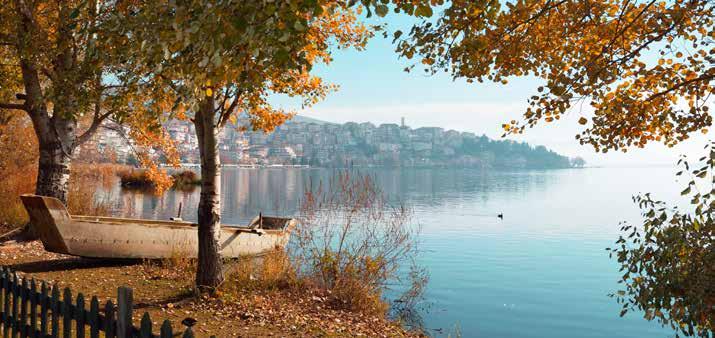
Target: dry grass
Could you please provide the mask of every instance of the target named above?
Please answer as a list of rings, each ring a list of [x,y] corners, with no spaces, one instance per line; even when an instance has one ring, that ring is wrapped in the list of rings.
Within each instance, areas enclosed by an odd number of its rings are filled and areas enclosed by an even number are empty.
[[[27,223],[29,220],[27,213],[19,197],[22,194],[34,192],[36,176],[36,170],[21,170],[5,176],[3,181],[0,185],[0,222],[9,228],[20,227]]]
[[[134,324],[138,325],[142,313],[148,312],[157,324],[168,318],[179,329],[181,320],[189,316],[199,321],[193,330],[197,337],[265,337],[269,336],[282,337],[413,337],[419,334],[407,332],[398,325],[380,316],[370,316],[333,307],[329,302],[329,295],[312,288],[302,288],[274,282],[285,280],[284,271],[285,256],[279,253],[254,260],[252,265],[244,265],[255,277],[237,272],[228,276],[217,297],[195,298],[192,293],[194,261],[179,254],[168,259],[140,262],[130,264],[113,261],[88,260],[45,252],[40,243],[36,241],[0,245],[0,265],[9,266],[27,276],[38,279],[58,283],[61,288],[70,287],[74,294],[81,292],[85,295],[97,295],[102,303],[110,299],[115,301],[118,286],[128,286],[134,290]],[[239,262],[250,262],[246,257]]]
[[[231,274],[230,277],[233,282],[225,285],[221,288],[221,292],[228,294],[240,294],[241,290],[245,289],[262,290],[269,290],[292,289],[299,288],[302,284],[297,278],[295,270],[290,259],[284,250],[275,250],[258,257],[246,257],[233,262],[227,262]]]
[[[6,123],[0,125],[0,176],[2,180],[0,187],[0,225],[6,229],[21,227],[28,222],[29,218],[19,197],[20,195],[34,192],[37,177],[38,147],[33,128],[29,120],[23,115],[14,116]],[[71,175],[68,196],[69,212],[80,214],[103,215],[109,212],[109,200],[98,200],[96,193],[97,187],[102,186],[107,188],[116,183],[115,172],[124,167],[111,164],[90,164],[74,163],[71,168]]]
[[[296,260],[294,266],[299,267],[297,274],[300,278],[329,293],[331,301],[334,306],[371,315],[386,315],[390,307],[381,293],[390,285],[401,284],[407,291],[400,299],[400,307],[404,309],[417,304],[417,300],[421,299],[427,280],[425,270],[417,268],[405,269],[408,265],[414,265],[414,259],[417,253],[416,246],[419,228],[412,224],[410,210],[400,205],[395,206],[390,204],[373,179],[367,175],[345,171],[334,176],[329,182],[307,187],[308,192],[302,202],[300,213],[300,225],[294,233],[292,255]],[[404,274],[406,270],[412,272]]]
[[[117,182],[115,173],[125,170],[126,166],[113,164],[87,164],[79,163],[72,166],[68,195],[68,209],[71,214],[105,216],[109,216],[111,211],[111,196],[104,195],[99,197],[98,193],[98,188],[103,187],[105,191],[109,191]]]
[[[13,116],[5,123],[0,125],[0,173],[2,180],[0,187],[0,222],[6,229],[21,226],[27,223],[29,218],[19,198],[21,194],[34,192],[37,170],[38,152],[37,143],[31,123],[24,115]]]
[[[152,280],[161,279],[183,282],[190,282],[193,278],[196,272],[196,260],[190,258],[185,254],[179,251],[177,251],[172,253],[171,257],[157,260],[144,260],[141,265],[143,272],[147,278]]]

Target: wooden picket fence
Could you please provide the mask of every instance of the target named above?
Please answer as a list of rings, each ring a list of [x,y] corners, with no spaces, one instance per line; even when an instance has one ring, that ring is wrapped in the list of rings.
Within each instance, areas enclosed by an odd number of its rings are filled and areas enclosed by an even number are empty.
[[[71,291],[68,287],[63,290],[61,299],[58,285],[49,286],[45,281],[38,282],[33,279],[22,278],[9,268],[1,267],[0,272],[0,323],[3,338],[32,337],[59,337],[68,338],[72,337],[83,338],[87,336],[93,338],[104,337],[111,338],[128,338],[132,337],[151,338],[166,338],[175,336],[170,321],[166,320],[162,324],[158,335],[154,334],[151,319],[148,313],[144,313],[138,328],[132,322],[133,293],[131,288],[119,287],[116,307],[109,299],[101,308],[97,297],[93,296],[89,302],[89,308],[85,307],[85,296],[79,292],[74,300]],[[190,327],[183,332],[176,335],[185,338],[193,338],[194,334]]]

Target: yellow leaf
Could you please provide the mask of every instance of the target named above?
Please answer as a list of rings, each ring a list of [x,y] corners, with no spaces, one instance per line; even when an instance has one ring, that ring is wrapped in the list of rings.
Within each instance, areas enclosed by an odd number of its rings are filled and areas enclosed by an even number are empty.
[[[206,96],[212,96],[213,94],[213,92],[211,88],[207,88],[205,92],[206,92]]]

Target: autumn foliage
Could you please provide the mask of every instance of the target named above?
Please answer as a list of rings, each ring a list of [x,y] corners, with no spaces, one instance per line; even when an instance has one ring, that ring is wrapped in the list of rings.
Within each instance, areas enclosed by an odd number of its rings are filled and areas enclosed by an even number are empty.
[[[486,80],[506,83],[511,76],[536,76],[544,82],[530,99],[522,121],[511,121],[503,125],[506,133],[520,133],[540,122],[552,122],[561,119],[565,114],[586,104],[592,107],[593,113],[582,112],[578,122],[586,127],[576,138],[600,151],[624,150],[631,146],[640,147],[653,141],[671,146],[686,139],[695,131],[705,132],[713,122],[707,102],[713,92],[715,46],[714,5],[711,1],[643,1],[613,0],[579,1],[524,0],[511,2],[455,0],[449,3],[438,19],[424,22],[414,27],[405,39],[399,31],[395,36],[399,53],[408,58],[419,58],[428,72],[449,71],[454,77],[481,82]]]
[[[5,116],[5,120],[0,122],[0,151],[3,155],[0,159],[0,175],[2,182],[0,190],[0,224],[10,227],[17,227],[24,226],[28,221],[28,216],[19,198],[20,194],[33,193],[35,189],[35,181],[37,173],[37,142],[35,137],[27,137],[34,135],[30,121],[26,116],[19,114],[10,114]],[[97,191],[101,189],[109,190],[116,184],[115,173],[122,167],[112,164],[91,164],[77,163],[71,168],[68,210],[73,214],[96,215],[105,215],[109,213],[110,201],[97,195]]]
[[[622,316],[631,311],[641,310],[647,320],[655,320],[685,336],[711,337],[715,329],[715,236],[715,144],[711,143],[706,150],[706,155],[696,162],[689,162],[686,157],[678,161],[682,169],[678,173],[687,183],[680,195],[691,201],[690,205],[682,209],[657,199],[649,193],[634,197],[634,201],[642,211],[643,225],[622,224],[623,233],[609,252],[619,263],[622,276],[619,282],[622,288],[613,295],[622,306]]]
[[[37,140],[33,137],[26,137],[33,134],[32,127],[30,120],[19,114],[6,114],[0,126],[0,153],[4,154],[0,158],[0,177],[3,181],[0,185],[0,222],[12,227],[21,226],[28,222],[28,217],[19,198],[21,194],[34,192],[37,170]]]

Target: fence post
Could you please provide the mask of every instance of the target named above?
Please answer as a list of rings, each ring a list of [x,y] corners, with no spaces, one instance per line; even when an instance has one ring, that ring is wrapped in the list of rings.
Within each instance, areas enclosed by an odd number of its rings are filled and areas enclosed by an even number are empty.
[[[12,304],[11,337],[15,338],[18,337],[19,332],[18,331],[19,327],[18,326],[19,306],[20,290],[19,281],[17,273],[13,272],[12,291],[12,296],[13,304]]]
[[[116,325],[114,308],[114,304],[109,299],[105,305],[105,316],[104,327],[105,337],[110,338],[116,338]]]
[[[30,301],[30,320],[29,337],[37,337],[37,309],[38,299],[37,284],[34,278],[31,280]]]
[[[41,296],[39,301],[40,305],[40,336],[44,338],[47,336],[48,330],[48,310],[51,303],[48,289],[46,281],[42,281],[41,288]]]
[[[173,336],[171,324],[169,321],[170,320],[165,320],[162,325],[161,328],[161,332],[160,337],[163,338],[172,338]]]
[[[72,310],[72,297],[70,287],[65,287],[63,295],[63,301],[60,306],[62,319],[62,338],[71,338],[72,324],[73,315]]]
[[[80,338],[85,338],[85,324],[86,316],[84,295],[79,292],[76,301],[76,308],[75,306],[76,311],[74,315],[76,326],[76,333],[75,337]]]
[[[97,297],[93,296],[90,303],[90,314],[89,318],[90,332],[90,338],[99,338],[100,327],[99,318],[99,302]]]
[[[9,337],[10,329],[10,304],[12,295],[11,286],[11,280],[10,282],[11,276],[9,270],[5,270],[5,277],[3,280],[4,300],[3,309],[4,314],[3,333],[3,338]]]
[[[27,308],[30,291],[29,288],[28,279],[26,277],[22,278],[20,297],[20,315],[18,323],[19,325],[19,329],[20,337],[25,338],[27,337],[27,325],[26,327],[27,319]]]
[[[118,292],[118,305],[117,328],[117,338],[131,338],[133,325],[132,320],[133,294],[133,289],[126,287],[119,287]]]
[[[140,334],[139,334],[141,338],[153,338],[152,329],[152,322],[148,313],[149,312],[145,312],[141,320],[140,329]]]

